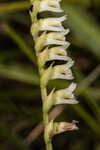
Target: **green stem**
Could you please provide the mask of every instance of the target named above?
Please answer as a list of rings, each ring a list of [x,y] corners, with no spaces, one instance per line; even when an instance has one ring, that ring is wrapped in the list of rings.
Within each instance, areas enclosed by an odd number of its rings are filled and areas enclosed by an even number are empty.
[[[45,131],[45,129],[49,122],[49,118],[48,113],[49,112],[45,111],[45,104],[44,106],[47,96],[47,88],[43,86],[43,82],[42,84],[43,80],[42,82],[41,78],[43,70],[44,69],[40,67],[39,62],[38,60],[38,67],[40,76],[40,80],[41,94],[42,98],[43,112],[43,116],[44,130],[44,139],[46,146],[46,150],[53,150],[52,144],[52,140],[50,139],[48,140],[45,136],[46,129]]]
[[[47,126],[49,121],[48,120],[48,115],[44,110],[43,108],[43,117],[44,125],[46,128],[46,124]]]
[[[45,107],[44,103],[46,99],[47,95],[46,87],[42,87],[41,85],[41,92],[43,105],[43,119],[44,127],[45,129],[49,122],[48,113],[48,112],[45,111]],[[52,148],[52,144],[51,139],[48,143],[48,139],[45,138],[45,136],[44,137],[45,142],[46,146],[46,150],[54,150]],[[40,84],[42,85],[42,81]],[[45,130],[43,131],[45,132]],[[43,134],[45,135],[45,133]]]
[[[41,91],[42,97],[42,101],[44,102],[47,96],[47,94],[46,87],[41,86],[44,84],[41,82],[41,78],[40,80]]]
[[[53,150],[53,148],[51,142],[47,144],[46,149],[49,150]]]

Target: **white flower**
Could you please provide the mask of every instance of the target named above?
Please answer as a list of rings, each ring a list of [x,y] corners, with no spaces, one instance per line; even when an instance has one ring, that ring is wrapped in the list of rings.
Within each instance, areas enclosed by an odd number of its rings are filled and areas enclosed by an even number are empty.
[[[49,49],[49,57],[48,55],[49,58],[47,59],[52,60],[63,60],[68,61],[69,60],[69,56],[68,58],[67,53],[64,47],[62,46],[57,46],[59,47],[54,47]]]
[[[72,123],[66,122],[60,122],[54,123],[55,134],[64,133],[62,132],[71,131],[78,130],[78,128],[76,124],[77,123],[79,122],[74,120],[73,119]]]
[[[70,68],[73,66],[74,62],[75,61],[73,61],[68,57],[69,60],[67,64],[61,65],[57,65],[52,69],[54,70],[53,74],[52,79],[63,79],[72,80],[73,78],[72,72]]]
[[[56,93],[55,91],[55,99],[56,103],[54,104],[77,104],[78,102],[79,101],[75,100],[75,97],[73,93],[76,88],[76,84],[75,83],[71,83],[71,84],[68,88],[60,90],[59,89]]]
[[[47,46],[42,52],[39,53],[38,58],[39,62],[38,60],[40,66],[44,67],[43,66],[45,65],[46,61],[54,60],[58,60],[69,61],[70,59],[71,58],[67,56],[67,53],[64,47],[62,46],[58,46],[56,47],[50,48],[50,50]]]
[[[56,45],[63,46],[65,50],[67,48],[69,48],[67,47],[71,44],[69,42],[65,40],[65,36],[63,35],[68,34],[69,30],[69,28],[65,33],[61,32],[51,32],[47,34],[46,32],[42,32],[44,33],[39,37],[36,39],[36,42],[35,47],[36,51],[40,51],[44,46],[52,45]]]
[[[66,20],[66,16],[62,16],[64,17],[57,18],[53,18],[41,19],[39,22],[41,32],[42,31],[46,30],[49,31],[55,31],[62,32],[66,32],[66,31],[62,25],[61,23],[65,20]]]
[[[65,33],[61,32],[52,32],[47,34],[46,43],[45,41],[45,46],[50,45],[60,45],[65,47],[65,48],[69,46],[69,41],[68,43],[65,39],[65,36],[64,35],[69,33],[69,29],[67,29]]]
[[[57,12],[62,12],[64,11],[60,8],[60,4],[59,4],[61,0],[42,0],[40,3],[39,13],[40,12],[46,11]]]
[[[64,132],[70,131],[74,131],[79,129],[77,126],[78,121],[74,120],[70,123],[68,122],[54,122],[52,119],[46,127],[45,130],[46,131],[45,134],[46,139],[50,139],[49,138],[54,136],[55,135],[60,134]]]

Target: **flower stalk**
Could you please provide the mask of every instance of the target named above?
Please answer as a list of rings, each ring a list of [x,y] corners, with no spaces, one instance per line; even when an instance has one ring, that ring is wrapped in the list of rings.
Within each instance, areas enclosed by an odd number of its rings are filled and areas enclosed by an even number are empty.
[[[32,7],[31,8],[30,14],[32,22],[31,29],[31,33],[33,37],[35,45],[35,50],[37,58],[37,61],[40,78],[40,82],[41,92],[43,107],[43,113],[44,133],[44,138],[46,146],[46,150],[53,150],[52,141],[52,137],[57,134],[59,134],[66,131],[71,131],[79,129],[76,125],[77,121],[72,121],[72,123],[64,122],[56,122],[53,120],[49,120],[48,115],[49,112],[53,106],[61,104],[77,104],[78,102],[75,98],[74,93],[73,93],[76,87],[76,83],[71,83],[66,89],[62,89],[58,90],[54,89],[48,94],[47,87],[48,83],[50,80],[59,79],[71,80],[74,78],[72,74],[71,67],[73,66],[74,62],[68,55],[66,51],[70,44],[66,39],[65,36],[69,33],[70,29],[65,29],[62,24],[67,18],[66,16],[58,17],[46,17],[48,18],[40,17],[38,18],[38,14],[40,16],[42,12],[46,12],[48,11],[54,13],[60,13],[64,11],[60,8],[60,1],[62,0],[31,0]],[[64,61],[64,64],[58,65],[55,64],[55,61],[61,62]],[[50,66],[46,67],[46,62],[51,62]]]

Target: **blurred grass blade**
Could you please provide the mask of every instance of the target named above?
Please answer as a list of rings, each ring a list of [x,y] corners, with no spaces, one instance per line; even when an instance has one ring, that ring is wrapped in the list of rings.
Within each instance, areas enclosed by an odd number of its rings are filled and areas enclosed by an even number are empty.
[[[29,100],[28,101],[31,99],[39,97],[40,99],[40,89],[36,89],[32,88],[33,89],[26,88],[22,89],[24,88],[13,88],[15,89],[10,88],[6,90],[1,89],[3,90],[0,90],[0,98],[5,99],[12,99],[14,97],[21,99],[20,98],[24,101],[27,100],[25,101]]]
[[[99,65],[91,72],[93,73],[91,73],[79,84],[78,89],[80,92],[84,90],[92,84],[100,75],[100,65]]]
[[[66,14],[70,14],[67,16],[69,16],[68,21],[67,19],[66,23],[68,27],[68,24],[71,29],[83,46],[88,46],[89,49],[87,50],[90,50],[96,57],[97,58],[100,60],[100,28],[98,28],[93,18],[92,18],[85,13],[84,9],[82,9],[78,7],[69,5],[64,5],[63,3],[63,7],[66,13]]]
[[[94,96],[92,92],[93,91],[90,91],[86,89],[81,95],[82,96],[86,99],[86,101],[92,109],[92,110],[94,113],[97,119],[98,121],[100,117],[100,108],[95,98],[95,94],[96,94],[94,91]]]
[[[87,113],[82,106],[78,104],[77,106],[73,105],[71,105],[71,106],[77,113],[89,126],[99,137],[100,135],[100,125]]]
[[[39,79],[37,74],[33,72],[31,72],[33,71],[27,68],[23,68],[16,65],[17,66],[13,65],[15,66],[10,66],[0,65],[0,76],[15,80],[23,82],[34,85],[39,85]]]
[[[0,123],[0,136],[7,138],[7,142],[8,140],[10,144],[11,142],[12,145],[16,145],[14,146],[19,150],[31,150],[29,148],[24,145],[21,139],[21,138],[16,135],[17,136],[13,135],[12,134],[12,133],[10,129],[6,127],[4,123]]]
[[[84,1],[80,0],[82,1],[78,0],[66,0],[68,1],[64,0],[62,1],[66,3],[66,4],[69,3],[67,4],[72,4],[76,5],[79,4],[85,6],[89,6],[90,4],[90,0],[82,0]]]
[[[32,53],[32,49],[28,47],[26,43],[25,42],[21,37],[11,26],[6,23],[7,24],[3,24],[3,28],[6,33],[7,31],[7,33],[12,39],[19,47],[22,51],[22,53],[23,51],[25,55],[35,64],[36,64],[36,60],[33,51]]]
[[[100,65],[98,65],[85,79],[83,75],[76,67],[75,70],[76,74],[78,74],[78,77],[80,78],[78,78],[80,81],[78,85],[78,87],[76,93],[77,95],[81,94],[84,98],[85,96],[85,100],[88,100],[85,102],[87,102],[92,109],[92,110],[97,118],[98,119],[99,114],[100,116],[100,110],[98,104],[96,102],[95,98],[92,97],[91,94],[92,96],[92,92],[93,91],[89,90],[89,86],[99,77],[100,73]]]
[[[8,51],[7,51],[4,49],[2,49],[2,52],[0,54],[0,63],[2,63],[8,60],[15,59],[16,59],[16,56],[18,59],[23,57],[22,56],[16,49],[8,49]],[[9,53],[9,51],[10,51],[10,52]]]
[[[30,5],[29,1],[23,1],[19,2],[12,2],[8,3],[0,4],[0,12],[12,12],[13,11],[14,12],[27,9],[31,6]]]

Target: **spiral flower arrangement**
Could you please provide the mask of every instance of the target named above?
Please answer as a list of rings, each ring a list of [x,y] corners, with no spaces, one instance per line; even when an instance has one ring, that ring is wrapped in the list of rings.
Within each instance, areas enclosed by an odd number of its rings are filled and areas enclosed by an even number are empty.
[[[30,13],[32,22],[31,29],[31,33],[33,37],[35,44],[35,49],[37,58],[38,70],[39,68],[40,82],[41,91],[43,106],[43,113],[44,133],[44,138],[47,150],[53,150],[52,143],[52,137],[57,134],[67,131],[73,130],[77,130],[78,128],[76,125],[77,121],[72,121],[72,123],[64,122],[56,122],[53,120],[49,121],[48,116],[48,114],[52,107],[56,105],[63,104],[77,104],[78,102],[75,98],[74,93],[73,93],[76,87],[76,83],[72,83],[65,89],[56,90],[55,88],[48,94],[47,88],[49,80],[59,79],[72,80],[73,78],[71,67],[73,66],[74,62],[68,55],[66,51],[70,44],[66,39],[65,36],[69,33],[69,29],[65,29],[62,24],[62,22],[66,20],[68,18],[66,16],[58,17],[55,15],[64,11],[60,8],[60,1],[62,0],[31,0],[32,7]],[[38,17],[44,12],[49,12],[54,14],[53,17],[49,17],[45,18],[45,16],[41,17]],[[50,66],[46,67],[46,62],[50,62]],[[59,65],[55,64],[55,60],[59,62]],[[60,63],[62,61],[66,62],[64,64]]]

